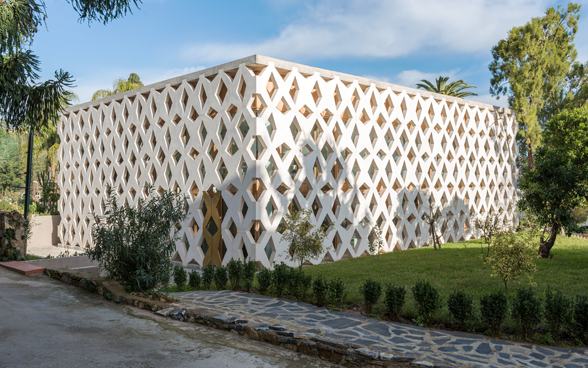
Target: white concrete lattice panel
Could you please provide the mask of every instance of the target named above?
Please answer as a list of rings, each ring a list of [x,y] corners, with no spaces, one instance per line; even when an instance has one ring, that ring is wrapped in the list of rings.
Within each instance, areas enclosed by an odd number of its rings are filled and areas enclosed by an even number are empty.
[[[473,214],[484,215],[502,208],[515,198],[516,176],[515,160],[517,149],[514,139],[517,125],[512,112],[483,104],[299,65],[261,56],[254,56],[71,108],[62,116],[59,131],[62,141],[59,154],[61,172],[58,179],[62,195],[59,206],[62,217],[59,236],[63,244],[92,246],[90,212],[102,213],[106,197],[106,184],[112,185],[121,203],[135,204],[144,195],[144,184],[152,184],[158,190],[173,189],[184,193],[190,202],[189,213],[180,230],[175,259],[187,263],[202,264],[204,257],[202,246],[202,192],[213,186],[221,192],[226,207],[221,229],[226,248],[224,263],[232,259],[254,259],[266,266],[286,259],[286,244],[281,243],[276,230],[287,208],[312,209],[316,226],[330,221],[334,224],[326,239],[331,248],[315,262],[360,256],[365,253],[373,226],[378,223],[386,240],[386,251],[424,246],[429,239],[429,229],[423,218],[430,196],[443,210],[438,230],[444,241],[456,241],[476,237],[472,221]],[[251,230],[257,221],[262,231],[256,240]],[[506,211],[505,220],[517,221]]]

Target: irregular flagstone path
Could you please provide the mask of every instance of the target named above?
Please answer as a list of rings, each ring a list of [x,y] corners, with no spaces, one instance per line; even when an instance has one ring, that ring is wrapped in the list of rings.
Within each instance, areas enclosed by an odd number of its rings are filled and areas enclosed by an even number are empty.
[[[577,368],[588,367],[588,349],[548,347],[497,340],[478,335],[431,329],[379,320],[345,312],[337,312],[305,303],[242,292],[225,291],[199,291],[176,293],[172,294],[180,300],[179,305],[187,309],[193,308],[204,309],[222,316],[246,319],[251,325],[280,325],[290,331],[313,334],[319,337],[328,338],[363,345],[375,351],[397,355],[413,356],[419,360],[427,360],[439,366],[478,367],[544,367]]]

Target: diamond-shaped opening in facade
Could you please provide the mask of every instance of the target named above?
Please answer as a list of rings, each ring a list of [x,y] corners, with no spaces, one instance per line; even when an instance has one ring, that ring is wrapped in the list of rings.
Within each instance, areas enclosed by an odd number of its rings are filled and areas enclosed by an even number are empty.
[[[300,184],[299,192],[308,200],[313,190],[313,189],[307,177],[305,179],[301,185]]]
[[[257,243],[262,236],[263,234],[266,230],[262,223],[258,220],[254,220],[250,228],[249,227],[249,232],[252,237],[254,242]]]
[[[165,120],[161,117],[157,120],[156,124],[161,128],[163,128],[165,124]]]
[[[193,121],[197,121],[196,120],[199,116],[199,115],[194,107],[192,107],[189,114],[189,119]]]
[[[354,179],[355,180],[357,180],[357,177],[361,171],[359,166],[357,162],[358,161],[356,161],[353,166],[351,172]]]
[[[204,107],[204,104],[205,106],[207,99],[207,95],[204,86],[202,86],[200,92],[199,96],[200,98],[201,106]]]
[[[359,208],[360,203],[358,198],[357,195],[355,195],[351,203],[351,206],[350,206],[355,217],[356,216],[357,216]]]
[[[267,106],[265,102],[260,94],[253,94],[250,105],[249,106],[254,116],[258,117],[262,115],[264,110]]]
[[[190,136],[187,127],[185,127],[182,129],[181,136],[180,134],[181,139],[184,144],[184,146],[188,146],[187,145],[190,139]]]
[[[218,151],[214,143],[212,141],[209,146],[209,148],[207,152],[212,162],[213,161],[214,161],[217,156],[218,152]]]
[[[297,91],[298,93],[299,89],[296,79],[294,78],[291,86],[288,93],[289,93],[293,101],[296,101]]]
[[[328,161],[330,158],[333,151],[328,143],[325,143],[323,146],[322,150],[321,148],[321,153],[325,161]]]
[[[295,117],[290,125],[290,131],[295,142],[296,140],[297,142],[299,135],[300,137],[301,130],[300,126],[296,118]]]
[[[342,121],[347,128],[348,125],[352,118],[352,115],[349,109],[350,108],[345,108],[345,109],[340,116],[341,121]]]
[[[312,205],[312,210],[314,214],[315,218],[318,218],[319,217],[323,207],[318,197],[315,197],[315,198]]]
[[[265,208],[266,210],[267,215],[271,223],[273,222],[277,213],[277,207],[272,197],[271,196]]]
[[[342,186],[341,185],[341,190],[342,192],[346,193],[353,188],[347,179],[345,179]]]
[[[298,111],[306,118],[307,118],[314,112],[306,105],[305,105]]]
[[[121,123],[119,122],[116,130],[119,136],[119,137],[123,134],[124,130]],[[79,140],[79,136],[76,134],[74,138],[75,141],[77,142]]]
[[[401,174],[401,178],[404,180],[406,180],[406,178],[408,171],[405,164],[402,165],[404,166],[402,166],[400,174]]]
[[[150,172],[150,176],[152,180],[152,184],[153,182],[154,184],[157,179],[157,172],[155,168],[156,167],[152,167],[151,171]]]
[[[273,75],[274,74],[270,74],[270,77],[266,86],[266,90],[271,99],[272,98],[273,98],[275,93],[277,90],[278,86]]]
[[[175,163],[178,164],[180,160],[182,155],[181,154],[179,151],[175,151],[172,155],[172,159],[173,158]]]
[[[273,158],[273,157],[270,156],[270,158],[267,162],[265,166],[267,172],[269,177],[270,177],[270,180],[273,180],[274,176],[274,175],[277,171],[277,167]]]
[[[283,195],[290,190],[290,187],[289,187],[283,183],[279,185],[277,189],[278,192]]]
[[[293,159],[290,164],[288,170],[289,173],[291,178],[295,181],[300,171],[301,166],[297,159],[298,158],[293,158]]]
[[[319,162],[319,161],[318,157],[315,161],[315,163],[313,166],[313,173],[315,180],[318,180],[318,178],[322,173],[322,169]]]
[[[205,166],[203,162],[201,162],[199,170],[201,177],[201,181],[204,181],[204,179],[206,176],[206,170]]]
[[[360,100],[360,97],[356,89],[355,88],[350,99],[351,105],[355,108],[353,109],[357,110]]]
[[[323,132],[323,131],[318,122],[317,120],[314,125],[311,131],[311,137],[316,144],[321,137]]]
[[[365,228],[369,223],[370,225],[370,222],[368,218],[367,217],[367,216],[363,218],[358,224],[363,228]]]
[[[168,148],[169,147],[171,142],[171,136],[169,130],[169,128],[166,132],[165,139],[167,143]]]
[[[234,105],[232,103],[226,111],[229,115],[232,121],[232,119],[234,119],[237,114],[239,108]]]
[[[236,237],[238,233],[238,229],[233,219],[231,219],[228,228],[229,232],[234,240]]]
[[[322,187],[321,190],[324,194],[328,194],[329,192],[333,190],[333,188],[331,184],[328,183]]]
[[[333,177],[335,180],[339,180],[339,179],[343,173],[343,167],[339,160],[337,159],[334,164],[332,170],[331,168],[331,173]]]
[[[170,164],[168,164],[166,172],[166,175],[168,183],[170,183],[172,179],[172,174],[171,169],[169,165]]]
[[[125,184],[127,184],[129,180],[130,176],[129,172],[126,167],[123,175],[123,180]]]
[[[386,189],[386,186],[384,181],[382,180],[384,179],[380,179],[380,180],[377,186],[376,185],[376,190],[380,196],[382,196]]]
[[[276,150],[281,159],[284,160],[290,150],[290,149],[286,144],[282,144],[276,148]]]
[[[261,137],[262,136],[253,136],[251,146],[250,144],[249,149],[251,153],[256,160],[260,159],[263,155],[264,151],[265,153],[266,146]]]
[[[238,88],[238,93],[242,101],[244,99],[246,91],[247,86],[243,76],[240,77]]]
[[[164,164],[162,163],[164,162],[166,157],[164,152],[160,147],[159,153],[157,157],[158,160],[160,164]]]
[[[267,131],[270,138],[270,140],[272,140],[276,129],[275,123],[272,115],[271,114],[267,121],[266,119],[265,126]]]
[[[303,146],[300,151],[305,157],[309,155],[309,154],[313,152],[312,148],[308,144],[304,146]]]
[[[351,135],[351,139],[355,147],[357,147],[357,145],[359,138],[359,132],[357,128],[358,127],[354,127],[354,128]]]
[[[246,175],[248,168],[248,166],[244,158],[242,158],[238,169],[241,180],[242,181],[243,181]]]
[[[224,159],[221,159],[218,167],[217,170],[218,173],[221,178],[221,179],[223,182],[226,178],[228,174],[228,170],[223,160]]]
[[[318,105],[322,95],[319,88],[318,82],[315,82],[315,84],[312,89],[311,92],[312,97],[315,103],[315,105]]]
[[[370,154],[368,150],[367,152],[367,149],[365,149],[360,152],[360,156],[364,159]]]
[[[271,265],[273,263],[275,254],[276,252],[275,247],[273,243],[273,241],[270,237],[270,240],[269,240],[264,248],[264,251]]]
[[[339,232],[336,232],[332,241],[332,245],[334,250],[337,251],[339,247],[342,243],[341,238],[338,233]]]
[[[365,197],[367,197],[368,194],[370,189],[368,185],[364,183],[364,184],[361,185],[359,189],[360,193]]]
[[[282,113],[282,114],[286,114],[290,109],[290,108],[287,102],[286,102],[284,98],[281,98],[276,107],[276,109]]]
[[[219,125],[218,134],[221,143],[223,142],[226,136],[227,132],[227,128],[225,124],[223,119],[221,117],[221,124]]]
[[[330,120],[333,115],[330,111],[331,110],[325,109],[320,114],[323,120],[326,124],[329,124]]]
[[[333,202],[332,211],[336,218],[337,217],[339,216],[339,211],[341,207],[340,202],[338,196],[335,196],[335,200]]]
[[[229,184],[229,185],[225,190],[232,196],[233,196],[238,193],[238,188],[233,185],[234,184]]]
[[[176,125],[181,121],[181,117],[177,114],[172,118],[172,122]]]
[[[252,200],[257,201],[259,201],[260,198],[266,190],[266,188],[262,181],[258,178],[253,178],[249,186],[248,191],[251,195]]]
[[[367,112],[363,109],[360,114],[359,116],[359,120],[364,124],[366,124],[369,120],[369,116]]]
[[[357,231],[358,230],[355,230],[351,238],[350,244],[351,246],[354,250],[356,253],[359,249],[359,248],[361,241],[361,237]]]
[[[240,123],[239,124],[238,128],[241,134],[241,138],[244,139],[245,139],[246,136],[250,129],[248,124],[244,117],[243,117]]]
[[[214,109],[211,106],[206,113],[206,114],[209,118],[214,119],[218,114],[218,112]]]
[[[223,101],[224,102],[226,95],[228,91],[227,87],[222,79],[221,78],[217,91],[217,95],[222,105]]]

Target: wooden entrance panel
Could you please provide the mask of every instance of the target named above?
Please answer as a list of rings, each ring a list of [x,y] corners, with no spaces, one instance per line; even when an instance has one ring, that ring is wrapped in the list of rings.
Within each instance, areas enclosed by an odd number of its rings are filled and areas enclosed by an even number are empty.
[[[211,193],[203,191],[202,196],[206,210],[202,228],[204,239],[208,247],[208,248],[204,257],[203,266],[208,265],[211,261],[216,267],[221,266],[224,254],[223,249],[222,231],[221,227],[222,221],[222,211],[218,211],[222,208],[222,197],[221,192]]]

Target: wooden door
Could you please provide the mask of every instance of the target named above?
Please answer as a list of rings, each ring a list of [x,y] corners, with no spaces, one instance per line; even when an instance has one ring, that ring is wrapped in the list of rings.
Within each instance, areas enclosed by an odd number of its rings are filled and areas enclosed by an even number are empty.
[[[223,244],[221,227],[222,221],[221,215],[217,209],[222,206],[222,197],[221,192],[211,193],[203,192],[202,195],[206,210],[202,228],[204,239],[202,244],[207,246],[202,248],[205,253],[203,265],[204,266],[208,265],[211,261],[217,267],[221,265],[224,254],[223,253]]]

